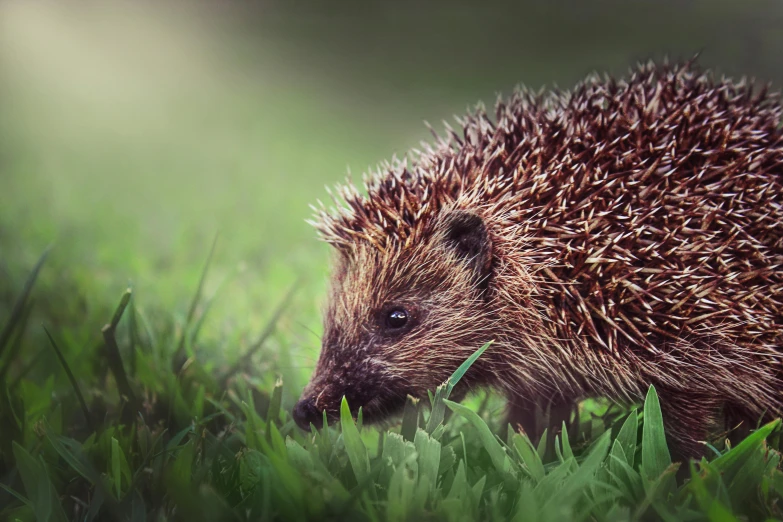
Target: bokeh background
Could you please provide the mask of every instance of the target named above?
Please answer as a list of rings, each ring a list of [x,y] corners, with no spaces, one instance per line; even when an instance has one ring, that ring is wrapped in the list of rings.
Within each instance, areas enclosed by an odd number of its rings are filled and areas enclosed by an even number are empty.
[[[700,52],[700,63],[720,74],[755,77],[779,89],[783,82],[783,2],[714,0],[494,2],[231,2],[188,3],[6,0],[0,3],[0,317],[6,317],[32,266],[47,245],[55,244],[34,293],[35,307],[25,335],[35,339],[42,336],[41,321],[88,354],[127,283],[133,286],[136,306],[150,319],[171,315],[182,325],[216,233],[217,245],[204,293],[214,299],[194,350],[207,368],[229,364],[248,348],[297,277],[305,277],[273,335],[247,372],[259,376],[283,374],[289,406],[307,379],[319,350],[320,316],[328,272],[329,252],[306,223],[310,204],[328,197],[324,188],[351,175],[355,179],[383,159],[402,154],[430,136],[422,121],[438,124],[482,100],[491,105],[498,93],[507,93],[517,84],[568,88],[592,70],[622,75],[635,61],[666,57],[687,59]],[[56,361],[43,360],[30,373],[43,379],[56,369]]]

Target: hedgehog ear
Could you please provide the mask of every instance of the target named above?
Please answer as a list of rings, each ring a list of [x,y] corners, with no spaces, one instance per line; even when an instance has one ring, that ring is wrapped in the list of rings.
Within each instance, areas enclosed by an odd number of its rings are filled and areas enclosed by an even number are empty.
[[[447,247],[474,270],[482,282],[486,282],[491,268],[492,248],[491,242],[486,225],[481,217],[468,211],[457,210],[451,212],[446,216],[444,239]]]

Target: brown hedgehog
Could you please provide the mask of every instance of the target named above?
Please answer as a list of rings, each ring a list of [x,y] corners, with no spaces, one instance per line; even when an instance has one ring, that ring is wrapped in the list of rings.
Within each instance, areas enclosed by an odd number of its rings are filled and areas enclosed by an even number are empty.
[[[756,422],[783,414],[783,137],[778,99],[744,81],[716,80],[690,64],[648,64],[633,70],[627,82],[591,76],[570,92],[541,95],[522,90],[497,103],[493,120],[480,107],[461,122],[462,136],[448,128],[448,136],[412,155],[412,161],[397,161],[365,179],[367,196],[349,184],[339,189],[339,211],[319,210],[315,225],[338,252],[326,315],[322,349],[314,375],[293,412],[300,427],[320,420],[323,411],[335,419],[343,396],[371,422],[400,410],[408,394],[423,398],[484,342],[495,341],[454,390],[458,398],[476,386],[492,386],[508,395],[511,421],[533,431],[535,404],[562,409],[585,397],[603,397],[622,402],[637,401],[653,383],[658,391],[670,441],[681,456],[699,456],[709,435],[724,426]]]

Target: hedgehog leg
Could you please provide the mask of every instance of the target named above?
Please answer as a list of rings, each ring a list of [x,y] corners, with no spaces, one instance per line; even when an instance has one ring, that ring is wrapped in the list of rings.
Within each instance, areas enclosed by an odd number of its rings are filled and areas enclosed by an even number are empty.
[[[521,428],[533,441],[537,441],[545,429],[549,428],[551,432],[557,432],[561,429],[564,422],[568,425],[573,409],[573,403],[562,399],[553,399],[547,404],[539,405],[534,402],[519,396],[511,396],[508,401],[508,409],[507,418],[512,427],[518,430]]]
[[[507,411],[507,421],[515,430],[525,432],[533,441],[538,437],[538,431],[536,409],[535,403],[517,395],[513,395],[508,398]]]
[[[725,408],[725,422],[722,434],[734,444],[738,443],[748,436],[752,430],[757,428],[766,421],[771,419],[761,414],[754,414],[754,411],[736,403],[728,403]]]
[[[705,443],[709,440],[709,435],[719,423],[723,405],[720,399],[714,397],[691,393],[681,390],[663,390],[659,392],[665,431],[674,461],[682,461],[692,458],[698,459],[706,455],[708,449]]]

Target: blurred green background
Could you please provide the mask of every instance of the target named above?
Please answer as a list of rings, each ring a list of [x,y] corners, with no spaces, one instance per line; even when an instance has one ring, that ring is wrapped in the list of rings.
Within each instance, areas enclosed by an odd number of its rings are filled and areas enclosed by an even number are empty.
[[[307,379],[319,350],[320,315],[328,272],[329,252],[306,223],[310,204],[328,197],[324,189],[352,172],[355,179],[383,159],[402,154],[429,136],[422,119],[438,124],[482,100],[491,105],[497,93],[507,93],[517,84],[569,87],[594,69],[622,75],[635,61],[661,57],[688,58],[700,51],[700,64],[731,76],[750,75],[779,87],[783,81],[783,3],[775,1],[569,1],[501,3],[327,2],[251,3],[57,2],[10,0],[0,3],[0,316],[5,318],[31,267],[48,244],[55,244],[34,293],[35,307],[26,335],[33,340],[42,336],[41,321],[49,325],[72,346],[93,346],[126,284],[132,283],[137,306],[149,316],[172,315],[182,323],[216,233],[220,235],[204,293],[209,297],[219,291],[194,350],[207,366],[229,364],[251,344],[297,276],[306,279],[250,374],[273,368],[285,376],[288,406]],[[30,373],[43,379],[57,370],[56,361],[43,360]]]

